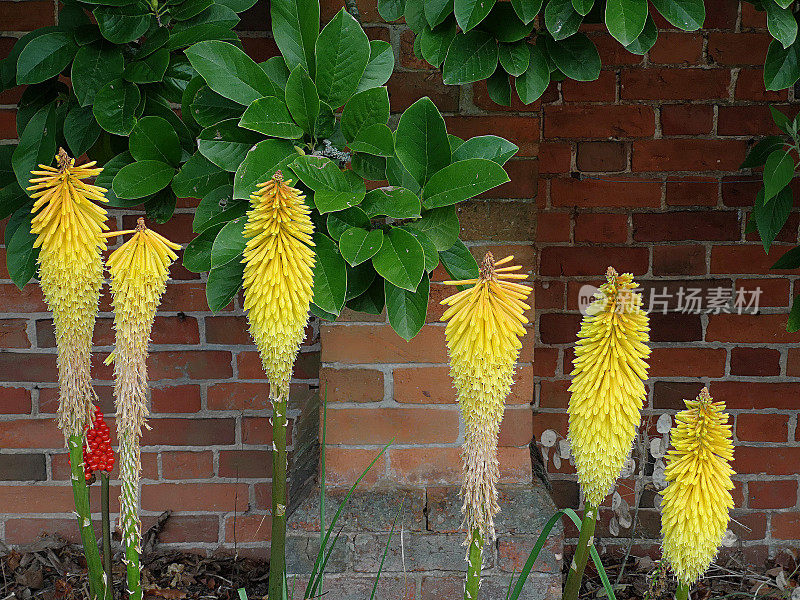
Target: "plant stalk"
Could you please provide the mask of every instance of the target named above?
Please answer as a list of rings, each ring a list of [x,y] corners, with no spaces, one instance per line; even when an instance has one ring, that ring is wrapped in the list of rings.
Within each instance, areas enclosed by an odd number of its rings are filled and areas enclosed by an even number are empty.
[[[689,585],[683,583],[679,583],[675,596],[676,600],[688,600],[689,592]]]
[[[475,528],[472,533],[469,544],[467,579],[466,577],[464,600],[477,600],[478,598],[481,576],[484,540],[480,533],[479,529]]]
[[[287,462],[286,440],[287,436],[287,419],[288,391],[272,399],[273,409],[273,447],[272,458],[273,464],[272,487],[272,508],[269,590],[269,600],[280,600],[283,596],[283,589],[285,574],[285,551],[287,492],[286,488]]]
[[[141,586],[140,573],[140,563],[139,552],[134,543],[126,540],[125,547],[125,560],[127,576],[128,594],[129,600],[142,600],[143,594]]]
[[[597,508],[586,502],[578,543],[568,575],[563,594],[563,600],[577,600],[579,593],[583,575],[594,539],[594,535],[597,516]]]
[[[82,435],[71,435],[68,440],[73,494],[79,529],[88,570],[90,596],[91,600],[99,600],[104,597],[103,569],[91,519],[88,489],[85,478]]]
[[[104,598],[107,600],[112,600],[113,594],[111,538],[109,500],[109,475],[106,471],[102,471],[100,476],[101,478],[101,511],[102,533],[103,559],[103,564],[105,575],[105,593]]]

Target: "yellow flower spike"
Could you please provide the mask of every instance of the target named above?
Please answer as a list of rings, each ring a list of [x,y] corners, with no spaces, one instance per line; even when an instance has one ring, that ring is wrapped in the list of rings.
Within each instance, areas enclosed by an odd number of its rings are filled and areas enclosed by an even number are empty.
[[[247,241],[244,253],[244,307],[248,312],[250,331],[261,355],[263,366],[270,382],[272,398],[284,397],[288,393],[294,361],[304,336],[310,303],[313,296],[313,270],[315,262],[313,231],[309,207],[303,202],[304,197],[297,189],[290,187],[291,181],[285,181],[279,170],[269,181],[259,184],[257,192],[250,196],[252,208],[247,214],[248,220],[243,232]]]
[[[174,251],[181,247],[144,226],[144,219],[140,218],[132,237],[110,255],[107,262],[111,278],[112,304],[114,312],[115,348],[113,353],[116,405],[116,422],[119,446],[121,490],[120,505],[122,530],[128,565],[128,582],[132,597],[141,597],[138,567],[138,555],[140,551],[139,490],[139,479],[141,468],[139,443],[142,427],[146,426],[148,389],[146,364],[150,335],[156,311],[166,287],[170,265],[177,257]],[[112,232],[109,236],[126,234],[130,232]]]
[[[665,478],[669,483],[662,495],[662,519],[663,553],[682,585],[691,585],[706,571],[717,552],[729,524],[729,511],[735,506],[730,492],[734,487],[731,477],[734,473],[730,465],[733,455],[730,425],[724,402],[714,402],[705,387],[694,401],[684,401],[687,408],[676,415],[676,425],[671,431],[672,450],[668,452]]]
[[[33,246],[41,248],[38,259],[40,284],[46,301],[53,315],[58,354],[59,384],[60,388],[58,419],[66,440],[71,436],[83,436],[86,424],[90,422],[93,401],[96,397],[91,385],[90,366],[92,337],[98,309],[99,293],[103,280],[102,252],[107,247],[102,232],[106,229],[107,212],[93,201],[105,202],[105,189],[86,183],[84,179],[95,177],[103,170],[91,162],[77,167],[64,150],[60,149],[57,157],[57,168],[44,165],[33,171],[28,190],[35,201],[32,212],[31,232],[37,236]]]
[[[631,448],[646,392],[644,382],[647,377],[647,358],[651,352],[646,344],[649,340],[648,317],[641,307],[641,295],[633,291],[637,286],[631,274],[620,275],[610,266],[606,275],[607,281],[600,289],[582,322],[576,346],[569,407],[569,441],[575,460],[582,491],[587,502],[594,507],[599,507],[618,477]]]
[[[443,282],[452,285],[469,285],[473,286],[444,299],[441,304],[449,306],[440,320],[447,321],[445,333],[450,357],[451,372],[465,424],[463,506],[469,542],[474,530],[478,531],[481,539],[494,536],[494,517],[498,511],[496,484],[498,480],[497,439],[504,410],[504,403],[512,385],[516,362],[522,345],[520,338],[526,332],[523,326],[527,321],[523,314],[530,307],[524,302],[532,289],[512,281],[528,277],[510,272],[520,267],[495,268],[514,259],[510,256],[496,262],[490,252],[484,257],[478,279]]]

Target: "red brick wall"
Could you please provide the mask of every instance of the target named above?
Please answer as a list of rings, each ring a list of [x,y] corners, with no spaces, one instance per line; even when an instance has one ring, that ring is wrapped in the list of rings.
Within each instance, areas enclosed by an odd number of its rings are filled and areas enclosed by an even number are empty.
[[[410,31],[381,23],[372,2],[359,2],[370,36],[394,43],[398,67],[389,84],[394,111],[401,111],[420,96],[430,95],[446,115],[450,132],[464,136],[497,133],[520,145],[519,156],[506,165],[513,181],[481,199],[460,206],[463,237],[476,252],[514,253],[536,279],[536,321],[524,343],[520,369],[501,434],[501,466],[506,482],[531,480],[528,444],[546,428],[566,434],[567,381],[578,322],[577,295],[582,283],[595,283],[610,263],[648,285],[763,288],[760,315],[654,315],[648,414],[674,411],[703,384],[728,404],[736,421],[737,521],[733,528],[753,558],[800,539],[796,466],[800,457],[794,408],[800,387],[800,354],[783,328],[796,277],[767,269],[798,238],[798,212],[794,212],[769,257],[743,226],[759,184],[736,171],[752,138],[773,132],[767,102],[794,103],[794,91],[764,93],[761,72],[769,38],[762,14],[732,0],[709,0],[708,30],[690,34],[673,30],[661,19],[659,41],[646,59],[628,53],[600,29],[590,32],[601,51],[603,70],[598,82],[553,84],[539,103],[505,109],[488,100],[484,86],[443,87],[440,75],[412,56]],[[176,265],[154,332],[150,370],[153,385],[152,430],[145,435],[143,509],[150,519],[166,508],[174,511],[163,540],[188,547],[258,546],[267,533],[258,530],[268,504],[268,435],[263,411],[266,385],[238,303],[217,316],[207,311],[202,281]],[[433,285],[430,324],[408,345],[393,334],[385,320],[346,313],[340,323],[311,329],[296,371],[298,408],[318,383],[320,360],[329,398],[328,476],[334,484],[347,483],[392,436],[397,440],[369,479],[423,486],[457,482],[461,434],[450,384],[437,304],[445,290]],[[30,285],[21,294],[0,271],[1,340],[0,452],[0,538],[14,544],[30,540],[42,529],[74,530],[60,434],[53,421],[56,373],[52,331],[37,285]],[[24,30],[54,22],[52,2],[0,2],[2,54]],[[274,53],[263,2],[242,19],[245,48],[259,61]],[[111,343],[107,295],[97,332],[97,363],[94,372],[105,411],[111,411],[111,371],[100,363]],[[577,493],[568,464],[557,470],[548,463],[557,503],[575,503]],[[163,232],[182,244],[190,240],[192,202],[184,202]],[[15,138],[13,111],[19,90],[0,94],[0,139]],[[657,517],[644,511],[644,536],[657,535]],[[341,3],[329,2],[322,11],[327,19]],[[113,212],[119,224],[133,213]]]

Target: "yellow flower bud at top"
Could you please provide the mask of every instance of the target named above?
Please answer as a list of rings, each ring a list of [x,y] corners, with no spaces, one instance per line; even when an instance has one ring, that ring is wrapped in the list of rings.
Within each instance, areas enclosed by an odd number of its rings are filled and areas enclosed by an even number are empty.
[[[648,317],[641,307],[641,295],[633,291],[636,287],[631,274],[620,275],[609,266],[606,282],[600,289],[595,300],[583,318],[576,345],[569,406],[569,440],[584,497],[593,506],[599,506],[610,490],[620,473],[631,448],[646,392],[644,384],[648,367],[645,360],[649,355]]]
[[[58,412],[59,424],[66,438],[72,435],[82,436],[86,425],[91,419],[92,405],[95,395],[91,384],[90,367],[92,336],[98,309],[99,291],[103,281],[102,251],[107,247],[101,232],[109,228],[104,224],[108,213],[94,202],[106,202],[104,188],[85,183],[84,179],[95,177],[102,171],[93,161],[78,167],[62,148],[57,156],[58,168],[39,164],[40,170],[33,170],[29,190],[35,200],[32,210],[31,232],[37,236],[33,246],[41,248],[38,259],[40,284],[46,301],[53,315],[57,346],[60,391]]]
[[[525,302],[532,289],[513,280],[527,279],[527,275],[514,273],[520,266],[498,267],[512,260],[513,255],[495,263],[492,253],[486,253],[478,279],[443,282],[452,285],[472,285],[440,302],[449,306],[440,320],[447,321],[445,332],[450,359],[451,371],[465,425],[464,457],[463,509],[466,527],[470,533],[477,529],[482,537],[494,536],[493,518],[498,511],[496,483],[500,477],[497,456],[497,439],[505,401],[512,385],[516,362],[522,345],[520,338],[526,334],[524,311],[530,308]]]
[[[705,387],[695,401],[685,401],[687,408],[676,415],[676,425],[671,431],[672,450],[668,452],[665,478],[669,483],[662,495],[662,519],[663,553],[681,583],[691,585],[706,571],[717,552],[729,524],[729,511],[734,505],[730,491],[734,486],[730,477],[735,473],[730,466],[733,455],[731,427],[724,402],[714,402]]]
[[[294,361],[304,336],[310,303],[313,296],[313,270],[315,262],[313,231],[309,208],[299,190],[290,186],[279,171],[268,181],[259,185],[257,192],[250,196],[252,208],[247,214],[248,220],[243,232],[247,240],[243,261],[245,265],[243,280],[244,290],[244,307],[247,311],[251,334],[259,350],[264,368],[270,382],[270,393],[273,398],[281,397],[288,393]]]

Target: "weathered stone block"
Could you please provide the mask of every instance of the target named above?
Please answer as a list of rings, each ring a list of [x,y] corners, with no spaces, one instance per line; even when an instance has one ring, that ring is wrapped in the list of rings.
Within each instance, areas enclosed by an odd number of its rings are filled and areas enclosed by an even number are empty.
[[[319,552],[319,535],[288,534],[286,541],[286,569],[288,574],[306,574],[311,573]],[[341,535],[336,543],[326,566],[326,572],[336,573],[346,571],[352,562],[353,544],[352,539],[345,535]],[[330,535],[329,544],[333,542],[334,535]]]
[[[553,600],[561,598],[561,574],[545,574],[531,573],[526,581],[519,599],[524,600]],[[464,577],[449,577],[429,576],[422,579],[422,589],[420,600],[452,600],[463,597],[464,591]],[[506,600],[509,585],[510,575],[494,577],[490,576],[483,578],[480,590],[480,600]]]
[[[404,571],[410,572],[423,571],[466,571],[466,550],[462,543],[465,538],[463,534],[430,534],[408,533],[402,535],[396,530],[390,544],[383,567],[385,572]],[[384,551],[387,543],[388,535],[360,534],[355,536],[354,555],[354,570],[362,572],[377,572]],[[487,545],[484,568],[492,568],[494,561],[493,550]]]

